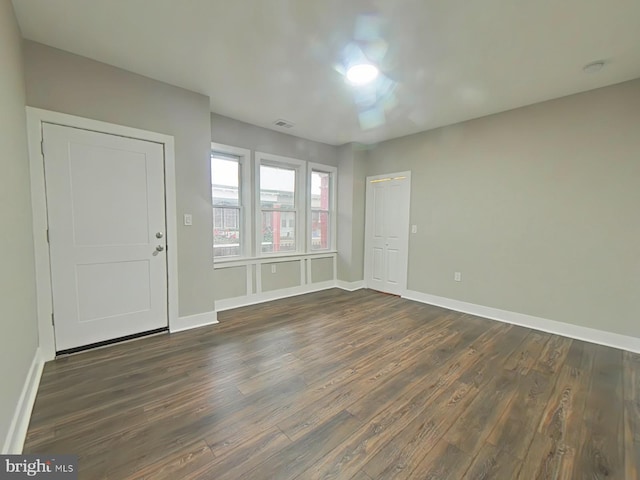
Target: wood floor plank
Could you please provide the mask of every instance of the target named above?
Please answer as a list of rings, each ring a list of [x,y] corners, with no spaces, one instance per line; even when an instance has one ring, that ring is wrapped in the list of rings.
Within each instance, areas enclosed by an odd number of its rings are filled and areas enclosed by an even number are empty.
[[[357,419],[345,410],[336,415],[315,430],[298,441],[280,450],[277,454],[262,462],[246,474],[246,478],[259,479],[272,479],[287,480],[295,478],[316,461],[321,458],[338,445],[345,441],[353,431],[361,425],[361,421]]]
[[[460,382],[457,382],[444,392],[413,421],[367,460],[362,469],[372,478],[383,478],[387,480],[397,480],[409,478],[425,455],[432,450],[460,413],[465,410],[478,393],[477,387]]]
[[[584,428],[583,419],[587,394],[591,378],[593,359],[593,347],[589,346],[580,353],[579,368],[568,365],[564,365],[555,381],[555,385],[546,405],[542,416],[526,455],[519,476],[522,480],[541,479],[573,478],[573,468],[580,455],[582,440],[587,433]],[[562,478],[559,472],[564,472]]]
[[[537,371],[530,371],[528,375],[520,378],[515,396],[495,423],[491,432],[486,442],[499,448],[512,457],[520,460],[524,459],[552,390],[552,378]]]
[[[557,373],[564,364],[564,362],[569,352],[572,342],[569,338],[553,335],[545,344],[541,354],[533,368],[545,373],[549,373],[553,374]]]
[[[515,371],[522,375],[528,374],[531,369],[540,357],[542,352],[552,335],[542,332],[530,331],[527,336],[525,341],[515,354],[512,354],[503,367],[506,369]]]
[[[575,402],[570,402],[566,411],[565,424],[565,433],[560,444],[560,451],[562,455],[562,461],[557,464],[557,479],[570,480],[576,476],[575,466],[580,463],[582,446],[590,432],[584,421],[584,414],[586,414],[588,389],[593,378],[593,363],[597,349],[595,345],[582,342],[574,341],[566,362],[563,368],[568,370],[573,378],[579,377],[578,388],[575,393]],[[574,363],[570,357],[574,349],[574,344],[580,344],[579,348],[575,348],[575,352],[579,352]]]
[[[199,469],[213,461],[214,457],[206,442],[200,441],[190,448],[183,450],[168,458],[139,470],[130,475],[130,478],[138,480],[149,479],[159,480],[163,479],[170,480],[178,478],[186,480],[191,479],[200,478]],[[115,472],[111,472],[112,477]]]
[[[640,479],[640,354],[636,354],[629,352],[624,352],[623,366],[624,398],[624,436],[625,458],[625,478],[632,480]]]
[[[414,422],[402,432],[390,441],[365,464],[364,470],[374,478],[397,479],[408,478],[424,455],[431,449],[462,413],[484,385],[490,381],[490,377],[483,374],[488,370],[499,370],[504,362],[503,357],[513,351],[524,336],[524,330],[514,329],[508,325],[498,325],[499,330],[490,329],[473,341],[468,350],[451,360],[449,368],[437,377],[433,385],[441,388],[458,382],[453,389],[453,393],[446,391],[434,402],[433,407],[421,414],[420,422]]]
[[[333,478],[363,480],[422,478],[514,478],[529,479],[636,478],[639,470],[640,356],[511,325],[363,289],[353,292],[333,289],[219,313],[220,324],[184,332],[153,336],[61,358],[45,365],[25,444],[24,453],[77,453],[80,478],[99,479],[286,479]]]
[[[396,354],[398,345],[391,343],[372,355],[364,358],[356,364],[351,364],[348,375],[333,377],[328,383],[325,376],[321,375],[312,383],[304,397],[277,411],[271,411],[263,427],[277,424],[291,439],[298,439],[316,426],[356,401],[372,388],[374,384],[384,382],[387,377],[395,373],[402,364],[397,358],[393,358]],[[406,346],[411,345],[418,351],[423,348],[426,353],[426,345],[430,343],[438,344],[440,337],[433,328],[433,324],[429,324],[424,333],[431,332],[430,338],[421,345],[414,345],[405,339],[399,340]],[[311,417],[300,415],[300,410],[306,407],[312,413]],[[207,441],[211,443],[217,440],[208,436]],[[254,423],[250,428],[255,430],[259,427]],[[238,427],[234,421],[233,428]],[[287,417],[285,421],[281,421],[283,417]],[[417,335],[416,341],[421,338]]]
[[[509,362],[511,358],[518,355],[518,348],[525,341],[529,331],[523,328],[510,325],[499,325],[503,328],[497,333],[499,337],[487,339],[480,343],[475,341],[472,346],[472,350],[476,350],[474,354],[477,358],[477,361],[470,365],[460,377],[461,381],[478,386],[485,384],[488,379],[494,379],[496,371],[502,371],[505,362]]]
[[[209,445],[216,458],[197,471],[197,478],[214,478],[218,480],[247,478],[247,473],[272,456],[280,453],[283,449],[293,444],[278,428],[272,428],[261,432],[239,430],[235,436],[228,439],[225,443]]]
[[[413,471],[410,478],[429,480],[460,480],[468,469],[472,461],[472,457],[467,454],[456,447],[441,439],[431,451],[420,461],[418,465]]]
[[[368,397],[373,401],[369,402],[365,400],[358,402],[357,414],[350,407],[349,411],[363,419],[372,418],[371,422],[364,426],[349,439],[346,446],[334,450],[310,469],[304,476],[310,478],[338,478],[348,476],[365,465],[368,458],[378,453],[385,444],[421,414],[420,410],[435,403],[440,397],[435,396],[442,391],[446,404],[457,404],[460,399],[468,398],[469,386],[452,384],[464,370],[447,368],[447,361],[455,357],[452,352],[459,351],[461,346],[472,342],[479,332],[469,328],[453,345],[444,344],[438,351],[440,355],[436,363],[441,364],[440,371],[434,371],[437,381],[406,390],[388,386],[382,392],[376,388]],[[460,365],[454,358],[451,364]],[[457,371],[458,375],[450,375],[451,371]],[[488,338],[494,332],[485,332]],[[393,401],[390,401],[390,392],[393,392]],[[481,345],[489,342],[480,340]],[[442,421],[437,426],[442,428]]]
[[[365,473],[363,471],[359,471],[357,474],[350,478],[352,479],[349,480],[372,480],[370,476],[369,476]]]
[[[439,399],[444,404],[457,403],[465,403],[466,396],[472,396],[476,393],[466,385],[453,384],[438,397],[419,389],[413,391],[413,396],[409,398],[399,398],[397,404],[387,407],[347,438],[344,443],[330,452],[305,472],[303,476],[309,479],[348,478],[356,472],[362,469],[371,476],[371,472],[365,468],[368,459],[380,452],[383,446],[408,426],[423,417],[426,409],[436,404]]]
[[[593,364],[593,371],[589,391],[587,395],[585,412],[583,418],[584,424],[589,434],[584,436],[579,461],[575,466],[573,475],[579,478],[606,479],[624,479],[624,441],[622,383],[622,351],[598,345]]]
[[[446,441],[473,457],[484,443],[491,432],[492,428],[513,399],[517,389],[518,384],[516,372],[504,370],[496,373],[495,378],[483,388],[466,410],[457,419],[444,436]]]
[[[488,480],[492,479],[499,480],[516,478],[519,473],[522,462],[504,449],[490,444],[486,443],[480,450],[471,465],[462,478],[464,480]]]
[[[435,350],[425,351],[424,355],[420,352],[421,360],[412,355],[412,361],[405,364],[404,375],[389,382],[379,384],[377,388],[367,388],[368,392],[361,400],[349,407],[349,411],[360,418],[368,419],[393,403],[402,395],[409,394],[414,390],[414,383],[426,379],[435,379],[423,384],[425,395],[434,395],[451,385],[463,372],[462,363],[466,360],[470,360],[473,355],[469,355],[467,348],[472,342],[495,335],[493,329],[483,332],[486,327],[481,324],[470,324],[468,329],[462,334],[454,334],[442,340]],[[495,325],[494,327],[498,329],[503,326]]]

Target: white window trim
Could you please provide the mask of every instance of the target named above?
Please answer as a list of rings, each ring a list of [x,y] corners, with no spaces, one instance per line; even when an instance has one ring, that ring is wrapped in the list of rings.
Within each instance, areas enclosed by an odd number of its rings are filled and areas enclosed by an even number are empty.
[[[240,176],[239,180],[240,198],[240,221],[242,228],[241,232],[240,255],[214,258],[214,263],[229,261],[235,261],[241,259],[252,257],[251,244],[252,232],[251,174],[251,152],[249,149],[211,142],[211,153],[217,152],[223,154],[237,156],[239,160]],[[212,216],[213,214],[213,198],[212,200]]]
[[[332,166],[316,163],[308,162],[307,187],[308,196],[307,197],[307,225],[306,223],[307,252],[311,254],[316,253],[324,253],[336,250],[336,243],[337,215],[336,216],[337,194],[336,182],[337,174],[337,168]],[[329,206],[330,226],[329,248],[312,250],[312,217],[311,194],[311,178],[314,171],[330,174],[330,202]]]
[[[304,240],[306,236],[306,218],[307,202],[306,195],[308,182],[306,173],[307,169],[307,162],[302,160],[256,151],[254,161],[254,176],[255,180],[254,189],[255,229],[255,257],[275,257],[306,253],[306,241]],[[296,212],[296,225],[295,229],[296,237],[296,250],[292,252],[263,253],[261,248],[262,216],[262,211],[260,197],[260,166],[263,165],[287,168],[296,170],[296,193],[295,197],[296,207],[294,211]]]

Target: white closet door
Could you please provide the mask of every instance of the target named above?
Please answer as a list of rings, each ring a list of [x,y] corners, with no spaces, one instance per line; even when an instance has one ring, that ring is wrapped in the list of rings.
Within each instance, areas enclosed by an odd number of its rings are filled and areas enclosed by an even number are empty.
[[[410,206],[410,172],[404,172],[367,178],[366,199],[365,279],[367,287],[392,294],[401,295],[406,288],[408,251],[409,212]]]

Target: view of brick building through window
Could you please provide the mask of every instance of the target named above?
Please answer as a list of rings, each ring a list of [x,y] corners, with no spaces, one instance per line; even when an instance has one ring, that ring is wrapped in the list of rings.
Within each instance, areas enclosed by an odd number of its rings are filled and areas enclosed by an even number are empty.
[[[329,195],[330,181],[330,174],[325,172],[312,171],[311,186],[311,209],[312,215],[311,238],[311,250],[326,249],[330,247],[329,243],[330,199]]]
[[[296,199],[296,172],[294,168],[266,165],[260,165],[260,204],[262,221],[261,226],[261,239],[260,252],[267,253],[291,252],[297,250],[296,226],[299,206]]]
[[[297,238],[297,223],[306,206],[296,204],[296,169],[281,166],[261,165],[259,193],[260,199],[260,211],[255,213],[261,220],[259,253],[282,253],[306,250],[306,239]],[[243,254],[241,246],[247,233],[242,231],[243,215],[250,215],[250,206],[241,205],[241,195],[240,166],[238,158],[230,155],[213,153],[211,157],[213,211],[214,227],[214,257],[229,257]],[[311,189],[307,196],[310,203],[311,219],[311,231],[304,234],[310,236],[310,250],[322,250],[330,248],[330,203],[331,173],[312,170],[311,175]]]

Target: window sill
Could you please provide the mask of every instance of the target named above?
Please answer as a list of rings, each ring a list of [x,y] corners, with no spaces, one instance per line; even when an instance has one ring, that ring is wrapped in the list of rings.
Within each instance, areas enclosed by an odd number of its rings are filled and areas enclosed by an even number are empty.
[[[290,261],[294,261],[309,258],[326,258],[335,256],[338,252],[335,250],[322,250],[324,251],[312,252],[298,252],[282,254],[277,254],[265,255],[257,257],[227,258],[214,259],[214,269],[223,268],[228,268],[247,265],[269,263]]]

